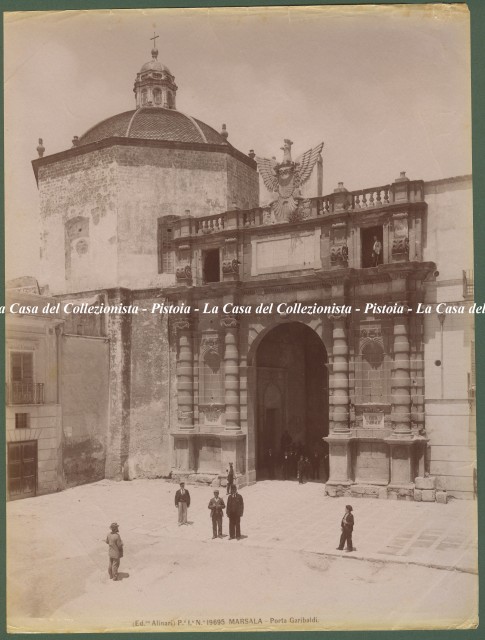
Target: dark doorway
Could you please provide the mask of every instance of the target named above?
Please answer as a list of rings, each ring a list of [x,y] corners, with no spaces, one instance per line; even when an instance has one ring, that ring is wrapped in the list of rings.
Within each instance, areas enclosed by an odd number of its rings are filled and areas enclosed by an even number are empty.
[[[301,323],[294,322],[280,325],[271,330],[262,340],[256,352],[257,409],[256,416],[256,465],[257,479],[272,478],[296,477],[297,462],[301,455],[309,458],[306,475],[308,479],[326,479],[327,459],[327,447],[322,438],[328,434],[328,383],[327,354],[323,342],[313,330]]]
[[[375,226],[361,229],[361,239],[362,243],[361,248],[362,264],[362,268],[368,268],[376,266],[383,263],[383,226]]]
[[[212,249],[203,252],[203,276],[204,284],[216,282],[220,282],[220,260],[219,249]]]
[[[35,496],[37,485],[37,440],[21,442],[8,443],[8,493],[11,500]]]

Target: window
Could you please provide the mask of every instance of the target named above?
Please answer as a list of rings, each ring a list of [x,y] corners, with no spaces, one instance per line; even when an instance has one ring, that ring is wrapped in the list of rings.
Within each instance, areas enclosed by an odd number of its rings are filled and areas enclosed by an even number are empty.
[[[11,352],[11,383],[33,383],[33,352]]]
[[[376,227],[364,228],[361,229],[361,260],[362,268],[368,268],[378,266],[379,264],[383,264],[383,226],[374,226]]]
[[[18,429],[26,429],[30,427],[30,414],[28,413],[15,413],[15,428]]]
[[[154,99],[154,103],[158,105],[161,104],[161,91],[158,89],[154,89],[153,93]]]
[[[86,274],[90,267],[89,258],[89,218],[78,216],[66,222],[65,227],[65,260],[66,278],[77,277]]]
[[[203,280],[204,284],[216,282],[220,282],[220,256],[219,249],[212,249],[203,252]]]
[[[174,246],[173,242],[174,236],[174,224],[178,217],[178,216],[169,215],[158,219],[158,228],[157,232],[158,236],[158,273],[174,273]]]

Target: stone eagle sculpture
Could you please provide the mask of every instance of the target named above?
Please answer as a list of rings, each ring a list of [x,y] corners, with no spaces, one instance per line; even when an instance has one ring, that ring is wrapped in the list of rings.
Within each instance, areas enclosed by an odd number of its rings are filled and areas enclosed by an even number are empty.
[[[324,146],[323,142],[305,152],[293,162],[291,158],[291,147],[293,143],[290,139],[284,139],[283,154],[283,159],[281,163],[277,163],[275,159],[269,159],[256,157],[258,169],[266,187],[276,197],[271,204],[272,213],[277,221],[291,220],[298,208],[299,202],[302,198],[300,188],[308,180]]]

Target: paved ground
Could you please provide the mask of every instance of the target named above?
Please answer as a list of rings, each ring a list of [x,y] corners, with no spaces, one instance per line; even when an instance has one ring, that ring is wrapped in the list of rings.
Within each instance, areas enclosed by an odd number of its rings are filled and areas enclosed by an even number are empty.
[[[140,631],[228,629],[311,629],[472,628],[477,615],[476,534],[476,503],[456,500],[447,505],[363,499],[353,501],[355,521],[354,553],[336,552],[340,522],[347,499],[324,497],[322,484],[268,481],[243,489],[245,508],[241,541],[213,540],[207,505],[213,490],[203,487],[189,487],[192,497],[188,526],[179,528],[173,499],[177,485],[158,480],[117,483],[104,481],[56,494],[8,503],[8,618],[11,630],[64,631],[127,630]],[[113,583],[107,576],[107,550],[104,540],[110,522],[117,520],[125,546],[121,582]]]

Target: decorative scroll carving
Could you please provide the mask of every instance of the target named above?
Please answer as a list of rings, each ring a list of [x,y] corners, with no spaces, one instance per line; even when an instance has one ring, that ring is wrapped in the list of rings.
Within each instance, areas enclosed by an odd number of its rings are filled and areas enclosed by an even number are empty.
[[[409,254],[408,219],[406,213],[402,213],[393,215],[392,226],[393,231],[392,250],[392,255],[393,259],[401,260],[406,259],[407,261]]]
[[[227,259],[223,260],[222,265],[222,270],[223,274],[238,274],[239,272],[239,261],[235,258],[231,259]]]
[[[398,256],[409,256],[409,241],[407,236],[402,238],[394,238],[392,246],[392,255],[397,257]]]
[[[239,322],[236,316],[232,316],[228,315],[227,316],[223,316],[220,321],[221,326],[226,329],[231,328],[236,328],[239,324]]]
[[[199,405],[199,412],[204,415],[205,422],[210,423],[215,423],[219,421],[221,415],[224,411],[224,405],[218,404],[212,404],[208,405]]]
[[[204,355],[208,352],[211,352],[220,355],[220,341],[219,336],[214,330],[214,332],[203,334],[201,340],[200,350],[202,355]]]
[[[185,264],[185,265],[178,266],[176,269],[176,279],[178,280],[182,280],[191,281],[192,279],[192,270],[190,265],[189,264]]]
[[[175,332],[187,330],[191,330],[191,319],[187,317],[184,317],[180,318],[176,318],[171,320],[171,324],[172,328]]]
[[[348,249],[347,244],[343,244],[339,245],[335,245],[331,248],[330,253],[330,257],[331,265],[334,266],[338,265],[347,266],[348,262]]]

